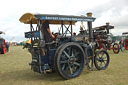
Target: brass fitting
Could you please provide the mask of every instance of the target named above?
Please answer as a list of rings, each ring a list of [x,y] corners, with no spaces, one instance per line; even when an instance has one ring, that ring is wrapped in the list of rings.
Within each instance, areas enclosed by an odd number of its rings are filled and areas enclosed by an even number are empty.
[[[92,15],[92,13],[90,12],[86,14],[86,15],[91,17]]]
[[[109,25],[111,23],[107,22],[106,21],[106,25]]]

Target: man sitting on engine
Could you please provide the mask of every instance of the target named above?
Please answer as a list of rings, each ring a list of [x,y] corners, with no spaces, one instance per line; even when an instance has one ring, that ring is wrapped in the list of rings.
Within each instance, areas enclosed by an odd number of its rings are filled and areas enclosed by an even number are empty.
[[[42,25],[41,31],[44,33],[44,39],[46,43],[51,42],[53,37],[54,39],[55,37],[50,30],[49,22],[46,20]]]

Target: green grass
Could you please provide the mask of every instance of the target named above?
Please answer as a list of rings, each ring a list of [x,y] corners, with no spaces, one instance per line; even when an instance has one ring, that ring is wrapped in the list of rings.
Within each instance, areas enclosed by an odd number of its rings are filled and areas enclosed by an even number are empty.
[[[95,67],[93,71],[88,71],[86,66],[82,73],[81,72],[80,76],[70,80],[65,80],[56,73],[48,74],[43,74],[35,73],[32,71],[30,66],[28,65],[31,60],[31,54],[26,50],[28,49],[22,49],[22,47],[20,46],[11,46],[10,48],[10,52],[5,54],[0,54],[0,85],[127,85],[128,83],[128,50],[123,51],[125,52],[121,52],[118,54],[114,54],[111,49],[111,51],[109,51],[110,58],[110,62],[108,67],[106,70],[98,71]]]

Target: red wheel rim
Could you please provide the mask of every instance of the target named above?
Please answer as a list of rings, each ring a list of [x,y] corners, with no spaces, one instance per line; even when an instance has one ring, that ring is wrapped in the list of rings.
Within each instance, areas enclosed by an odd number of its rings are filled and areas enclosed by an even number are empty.
[[[127,51],[128,49],[128,40],[125,40],[124,45],[124,47]]]
[[[3,51],[4,55],[6,52],[6,44],[4,40]]]
[[[113,51],[114,53],[118,53],[118,47],[115,43],[115,45],[113,45]]]

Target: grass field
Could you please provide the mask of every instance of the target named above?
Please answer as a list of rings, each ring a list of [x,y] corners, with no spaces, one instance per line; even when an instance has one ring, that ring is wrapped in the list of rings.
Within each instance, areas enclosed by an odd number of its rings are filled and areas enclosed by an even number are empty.
[[[109,51],[110,57],[110,62],[108,67],[106,70],[98,71],[95,67],[93,71],[88,71],[85,65],[85,68],[79,77],[69,80],[65,80],[56,73],[48,74],[41,74],[35,73],[33,72],[28,64],[31,60],[31,56],[27,50],[28,49],[22,49],[22,47],[20,46],[11,46],[10,48],[10,52],[3,55],[4,54],[0,54],[0,85],[128,85],[128,50],[123,51],[125,52],[121,52],[118,54],[114,54],[111,49],[111,51]]]

